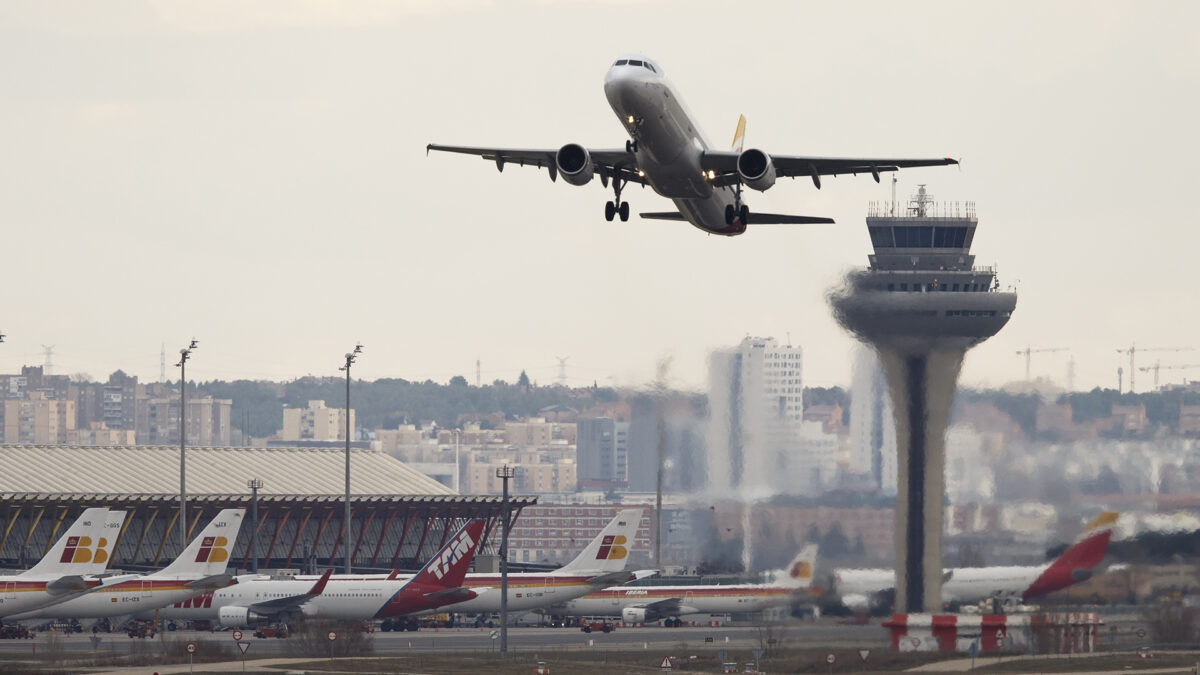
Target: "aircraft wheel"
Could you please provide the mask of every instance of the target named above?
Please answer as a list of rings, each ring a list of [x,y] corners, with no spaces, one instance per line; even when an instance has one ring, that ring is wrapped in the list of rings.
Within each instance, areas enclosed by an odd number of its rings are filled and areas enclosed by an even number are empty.
[[[625,143],[625,151],[628,153],[633,152],[633,149],[632,144],[630,140],[626,140]]]
[[[734,217],[734,209],[733,205],[729,204],[725,206],[725,225],[732,225]]]
[[[749,211],[748,206],[743,204],[740,209],[740,218],[742,225],[747,225],[749,218]]]
[[[625,222],[628,221],[630,213],[629,203],[623,201],[620,205],[618,210],[621,222]]]
[[[613,221],[617,211],[616,207],[612,201],[608,201],[610,202],[606,202],[605,209],[605,219],[610,222]]]

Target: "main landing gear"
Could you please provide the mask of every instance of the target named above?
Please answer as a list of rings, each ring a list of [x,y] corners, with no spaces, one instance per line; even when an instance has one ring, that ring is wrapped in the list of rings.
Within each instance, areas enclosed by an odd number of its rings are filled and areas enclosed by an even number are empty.
[[[625,140],[625,148],[626,152],[631,153],[636,153],[638,150],[638,144],[637,140]]]
[[[734,204],[728,204],[725,208],[725,222],[727,226],[732,225],[736,217],[744,228],[748,223],[749,217],[749,210],[747,205],[741,203],[741,183],[735,184],[735,197]]]
[[[628,221],[630,212],[629,203],[621,201],[621,193],[627,181],[618,177],[614,177],[612,181],[615,197],[613,201],[606,202],[605,209],[605,216],[606,220],[611,222],[618,214],[622,222]]]

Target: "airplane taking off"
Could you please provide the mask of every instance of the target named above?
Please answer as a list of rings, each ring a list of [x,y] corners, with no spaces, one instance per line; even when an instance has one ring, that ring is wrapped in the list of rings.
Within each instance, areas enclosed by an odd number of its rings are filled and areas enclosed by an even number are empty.
[[[556,149],[513,149],[428,144],[427,150],[472,154],[494,162],[501,172],[506,162],[547,168],[552,182],[560,175],[571,185],[582,186],[598,175],[603,186],[613,185],[614,199],[605,204],[606,221],[629,219],[629,204],[620,200],[624,187],[630,182],[648,186],[673,201],[677,211],[640,213],[642,219],[683,220],[708,233],[730,236],[744,233],[748,224],[796,224],[833,223],[830,218],[758,213],[752,213],[742,197],[742,185],[761,192],[773,187],[777,178],[809,176],[817,189],[821,189],[821,175],[870,174],[879,183],[881,173],[904,168],[958,164],[951,158],[918,159],[842,158],[769,154],[758,149],[743,150],[746,118],[740,117],[731,152],[713,149],[660,66],[647,58],[635,55],[618,59],[608,71],[604,84],[606,98],[630,137],[623,149],[588,149],[573,142]]]
[[[943,602],[973,603],[993,597],[1006,604],[1017,604],[1063,589],[1093,577],[1093,569],[1102,563],[1119,513],[1105,511],[1088,525],[1073,544],[1054,560],[1038,566],[1003,566],[944,570],[942,590]],[[837,570],[834,574],[836,589],[848,607],[859,608],[872,604],[872,599],[894,587],[895,572],[891,570]]]

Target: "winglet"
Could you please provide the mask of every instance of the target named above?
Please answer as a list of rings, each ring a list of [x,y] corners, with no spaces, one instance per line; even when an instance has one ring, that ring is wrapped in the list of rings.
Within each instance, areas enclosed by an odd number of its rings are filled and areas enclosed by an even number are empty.
[[[322,594],[330,578],[333,571],[331,567],[325,571],[320,578],[306,594],[310,596],[318,596]]]
[[[743,151],[746,123],[746,119],[744,115],[739,115],[739,120],[736,129],[732,145],[733,151],[739,153]]]

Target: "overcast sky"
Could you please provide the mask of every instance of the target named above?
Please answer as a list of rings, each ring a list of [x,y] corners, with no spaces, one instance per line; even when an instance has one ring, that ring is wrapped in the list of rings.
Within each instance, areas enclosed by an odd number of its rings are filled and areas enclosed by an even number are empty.
[[[1115,385],[1123,346],[1200,348],[1195,262],[1200,240],[1193,199],[1200,148],[1200,7],[1194,3],[1030,2],[551,2],[110,0],[109,2],[0,2],[0,216],[5,284],[0,292],[0,373],[42,363],[42,345],[54,345],[55,372],[104,376],[118,368],[155,381],[165,343],[168,377],[189,337],[201,342],[187,373],[198,380],[333,375],[356,340],[366,345],[355,376],[445,380],[457,374],[512,381],[523,368],[539,383],[553,382],[562,356],[572,384],[634,384],[653,378],[656,361],[670,355],[676,385],[704,387],[706,353],[750,335],[773,336],[803,346],[805,385],[849,384],[852,340],[835,324],[824,295],[850,268],[865,265],[869,244],[863,220],[869,200],[888,199],[891,185],[862,177],[785,181],[748,199],[753,210],[835,217],[836,226],[757,226],[737,238],[712,237],[683,223],[603,221],[607,189],[551,183],[545,172],[450,155],[425,156],[426,142],[553,148],[568,142],[612,148],[627,138],[601,91],[606,69],[622,53],[643,52],[661,63],[714,145],[729,144],[739,112],[748,116],[747,145],[782,154],[962,157],[963,166],[901,171],[901,197],[925,182],[938,200],[976,201],[980,224],[973,251],[1021,293],[1010,325],[967,357],[963,383],[996,386],[1024,375],[1023,347],[1070,347],[1078,388]],[[1034,355],[1033,374],[1065,380],[1067,353]],[[669,208],[666,199],[637,188],[625,192],[634,212]],[[1200,363],[1200,352],[1140,354],[1139,363]],[[1163,371],[1164,382],[1200,377],[1199,370]]]

